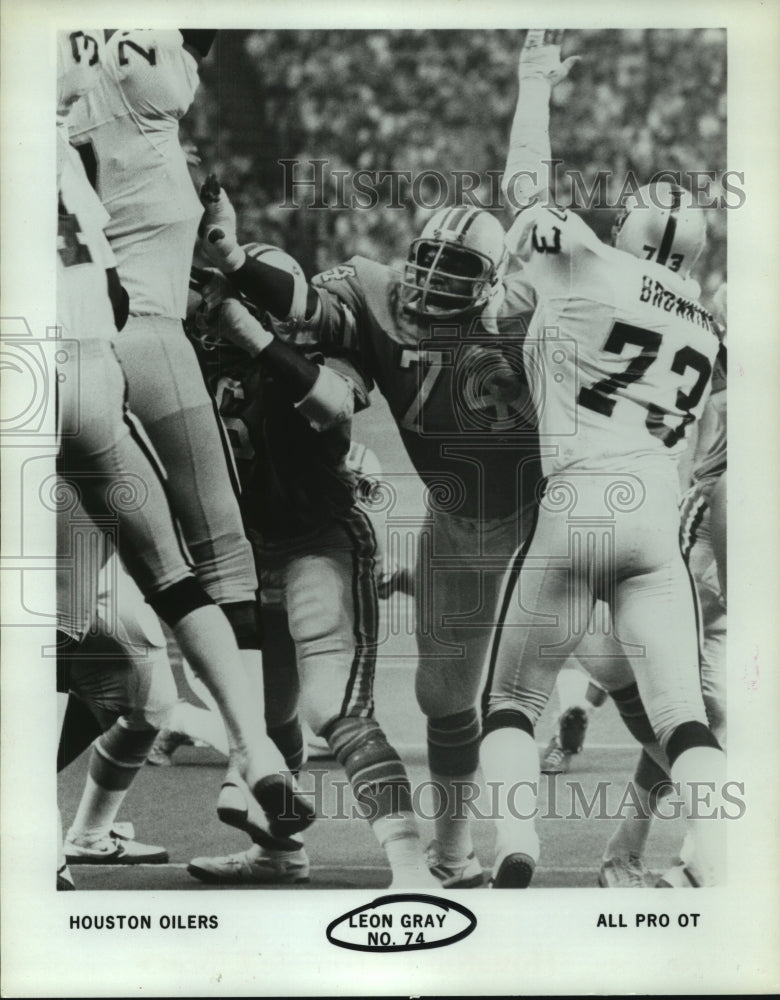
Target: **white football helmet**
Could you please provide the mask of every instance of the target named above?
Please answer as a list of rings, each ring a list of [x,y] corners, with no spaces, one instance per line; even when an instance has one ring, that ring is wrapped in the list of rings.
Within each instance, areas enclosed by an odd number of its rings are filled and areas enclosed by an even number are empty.
[[[75,102],[97,84],[101,68],[100,63],[102,31],[85,31],[59,32],[58,39],[57,85],[58,89],[57,113],[60,118],[66,116]]]
[[[470,206],[455,206],[439,210],[427,222],[420,237],[412,242],[401,285],[401,309],[405,315],[418,319],[464,319],[481,313],[500,286],[507,262],[507,252],[504,244],[505,232],[500,222],[486,211]]]
[[[694,205],[690,192],[675,184],[665,181],[660,181],[642,188],[629,197],[615,221],[612,231],[612,243],[616,248],[646,260],[651,260],[685,276],[689,274],[706,243],[706,227],[702,210]]]
[[[308,286],[301,267],[294,258],[274,245],[252,242],[241,246],[247,256],[259,261],[293,280],[292,302],[289,315],[283,320],[276,318],[267,313],[262,316],[254,304],[242,294],[239,299],[255,317],[283,339],[288,341],[296,339],[287,335],[302,323],[306,309]],[[191,268],[186,319],[187,333],[205,349],[232,348],[232,343],[221,335],[218,306],[209,307],[203,297],[203,291],[212,279],[214,272],[196,265]]]

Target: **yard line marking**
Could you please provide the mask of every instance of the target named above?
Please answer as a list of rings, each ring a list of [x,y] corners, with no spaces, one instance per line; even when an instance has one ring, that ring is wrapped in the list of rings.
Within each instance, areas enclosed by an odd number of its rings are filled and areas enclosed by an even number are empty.
[[[598,751],[623,751],[635,750],[638,752],[642,749],[640,743],[595,743],[587,742],[583,751],[593,750]],[[392,734],[387,735],[396,750],[400,753],[404,753],[427,752],[427,744],[414,742],[405,742],[392,739]],[[536,744],[541,749],[546,749],[547,742]],[[576,757],[582,755],[573,755]]]

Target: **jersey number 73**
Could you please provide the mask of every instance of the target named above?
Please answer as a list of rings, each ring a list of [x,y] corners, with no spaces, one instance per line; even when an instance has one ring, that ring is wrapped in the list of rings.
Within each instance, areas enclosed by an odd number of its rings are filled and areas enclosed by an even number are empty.
[[[579,405],[610,418],[615,408],[617,391],[640,379],[657,360],[662,338],[661,333],[618,321],[613,325],[603,347],[604,351],[620,355],[628,344],[640,347],[640,353],[632,357],[623,371],[595,382],[591,387],[581,387],[578,396]],[[672,448],[684,437],[688,424],[694,420],[692,411],[700,402],[712,372],[712,365],[704,355],[688,345],[675,352],[670,371],[682,377],[689,368],[697,373],[696,381],[689,391],[678,390],[675,405],[684,414],[676,427],[669,426],[664,419],[668,412],[654,404],[649,404],[645,424],[649,432],[660,439],[666,447]]]

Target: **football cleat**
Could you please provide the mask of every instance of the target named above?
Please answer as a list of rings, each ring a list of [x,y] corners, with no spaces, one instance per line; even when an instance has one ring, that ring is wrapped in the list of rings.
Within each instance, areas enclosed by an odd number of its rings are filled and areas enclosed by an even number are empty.
[[[81,864],[129,865],[138,864],[163,864],[170,858],[165,848],[138,843],[113,828],[107,833],[95,841],[84,843],[69,835],[65,842],[64,849],[66,863],[70,865]]]
[[[682,863],[675,865],[660,877],[655,884],[658,888],[700,888],[701,884],[692,873],[689,867]]]
[[[66,864],[64,864],[57,870],[56,891],[74,891],[75,887],[72,876]]]
[[[268,850],[257,844],[253,844],[248,850],[221,857],[202,857],[193,859],[187,866],[188,873],[202,882],[240,884],[285,884],[304,883],[309,881],[310,864],[305,849],[301,846],[293,850]]]
[[[307,802],[282,775],[270,775],[256,784],[254,797],[249,791],[245,783],[232,772],[221,787],[217,803],[217,813],[221,821],[248,834],[254,842],[272,850],[296,850],[300,845],[291,837],[307,828],[314,821],[315,816]]]
[[[521,889],[528,887],[532,879],[535,868],[535,862],[529,855],[522,853],[507,853],[494,868],[494,873],[490,881],[491,888],[496,889],[516,888]]]
[[[615,857],[603,860],[599,873],[598,880],[599,886],[603,888],[637,888],[654,887],[657,879],[645,864],[640,855],[631,852],[627,857]]]
[[[483,874],[482,867],[474,851],[458,862],[445,862],[441,860],[438,843],[434,840],[426,850],[426,862],[430,871],[441,884],[442,888],[450,888],[463,889],[480,887],[483,883]]]
[[[161,729],[147,757],[147,763],[156,766],[173,766],[173,754],[180,746],[195,746],[194,740],[185,733],[169,729]]]
[[[559,735],[556,733],[552,738],[542,757],[541,764],[541,773],[546,774],[554,774],[567,773],[569,769],[571,754],[564,750],[561,744]]]
[[[572,707],[563,713],[559,721],[559,738],[562,749],[568,754],[579,754],[583,748],[588,722],[587,713],[582,708]]]

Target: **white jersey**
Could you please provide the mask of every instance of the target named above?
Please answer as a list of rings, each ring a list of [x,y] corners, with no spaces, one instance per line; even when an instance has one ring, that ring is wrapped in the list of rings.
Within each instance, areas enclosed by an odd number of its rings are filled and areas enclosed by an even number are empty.
[[[656,264],[604,245],[577,215],[535,205],[521,212],[507,238],[525,264],[525,278],[535,288],[539,301],[524,347],[526,367],[537,407],[544,471],[547,476],[569,469],[584,471],[645,471],[651,461],[675,469],[680,453],[686,449],[686,428],[701,415],[709,393],[718,340],[712,318],[697,302],[699,286]]]
[[[108,221],[108,215],[88,181],[78,154],[69,146],[65,127],[60,126],[57,131],[58,163],[59,167],[57,273],[57,322],[66,338],[82,340],[94,338],[112,339],[116,333],[114,316],[108,292],[106,269],[117,266],[103,229]]]
[[[70,117],[71,142],[77,147],[111,219],[106,231],[117,257],[120,277],[129,294],[131,314],[184,318],[192,252],[202,210],[178,136],[179,121],[191,105],[199,82],[197,61],[184,47],[179,30],[152,30],[117,31],[104,48],[101,82],[74,107]]]

